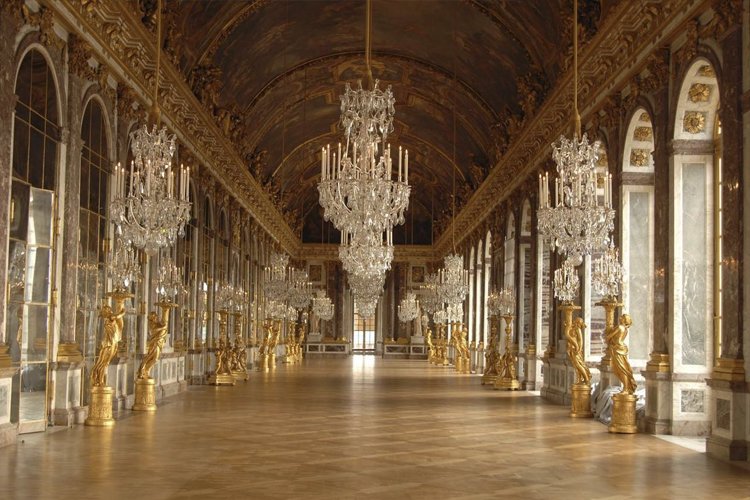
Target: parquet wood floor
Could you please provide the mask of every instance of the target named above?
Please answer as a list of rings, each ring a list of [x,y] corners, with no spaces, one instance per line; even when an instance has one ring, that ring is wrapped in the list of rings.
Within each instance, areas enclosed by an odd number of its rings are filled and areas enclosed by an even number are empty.
[[[454,375],[449,369],[428,366],[424,361],[387,360],[360,357],[343,360],[316,360],[292,367],[283,366],[271,374],[251,373],[251,381],[232,387],[196,386],[164,403],[155,415],[124,413],[112,429],[78,427],[35,435],[21,436],[17,445],[0,449],[0,499],[89,498],[141,500],[182,498],[321,499],[382,499],[603,498],[750,498],[750,469],[727,463],[647,435],[610,435],[601,423],[568,418],[567,409],[546,403],[539,397],[525,392],[507,393],[481,387],[478,377]]]

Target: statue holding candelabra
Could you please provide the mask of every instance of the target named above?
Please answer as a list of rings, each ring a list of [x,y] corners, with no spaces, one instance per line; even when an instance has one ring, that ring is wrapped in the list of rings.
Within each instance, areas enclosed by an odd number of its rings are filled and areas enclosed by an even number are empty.
[[[491,314],[496,317],[502,317],[506,324],[505,333],[505,351],[498,359],[495,370],[497,374],[495,380],[494,385],[494,389],[515,390],[519,389],[520,385],[517,376],[517,357],[514,352],[513,347],[512,322],[515,314],[516,301],[514,291],[509,288],[505,288],[499,291],[492,291],[488,298],[488,308]]]

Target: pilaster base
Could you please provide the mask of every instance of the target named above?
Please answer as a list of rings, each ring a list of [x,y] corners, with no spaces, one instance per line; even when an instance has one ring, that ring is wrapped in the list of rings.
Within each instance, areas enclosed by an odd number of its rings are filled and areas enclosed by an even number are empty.
[[[661,354],[651,353],[651,359],[647,364],[647,369],[641,372],[645,380],[646,396],[646,403],[644,425],[644,432],[652,434],[672,434],[672,384],[669,369],[668,357],[664,361]]]
[[[16,443],[18,434],[18,428],[17,424],[9,423],[4,424],[0,425],[0,447],[11,445]]]
[[[88,426],[110,427],[115,424],[112,413],[112,401],[113,389],[108,386],[96,386],[91,388],[91,398],[89,408],[89,415],[84,424]]]
[[[137,379],[135,383],[135,401],[132,410],[135,411],[143,411],[154,412],[157,410],[156,399],[155,380],[151,378],[147,379]]]
[[[520,384],[518,380],[506,377],[502,377],[497,379],[494,385],[494,389],[505,390],[517,390],[520,388]]]
[[[590,418],[594,416],[591,410],[591,389],[590,385],[583,383],[577,383],[572,386],[572,392],[571,411],[570,416],[574,418]]]
[[[619,393],[612,396],[613,406],[611,423],[608,428],[610,433],[634,434],[638,432],[637,428],[636,411],[636,404],[637,396],[630,394],[623,394]]]
[[[748,438],[750,434],[750,422],[747,417],[750,410],[750,386],[744,380],[744,374],[742,381],[731,381],[726,378],[715,379],[716,369],[711,378],[706,380],[711,389],[710,402],[712,419],[711,424],[711,434],[707,440],[707,452],[712,455],[725,460],[736,460],[743,461],[748,460]]]

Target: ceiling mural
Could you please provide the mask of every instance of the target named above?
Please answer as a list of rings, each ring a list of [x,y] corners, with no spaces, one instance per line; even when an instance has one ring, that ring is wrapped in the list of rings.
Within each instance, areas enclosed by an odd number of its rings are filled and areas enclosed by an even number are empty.
[[[393,89],[397,105],[391,144],[407,147],[413,160],[411,228],[404,231],[405,242],[429,244],[441,232],[452,211],[452,192],[459,211],[505,151],[511,130],[536,112],[566,63],[570,0],[373,0],[372,40],[374,77]],[[346,83],[364,79],[365,0],[167,0],[167,32],[163,43],[202,104],[210,111],[246,161],[247,166],[304,241],[326,241],[327,230],[317,207],[320,147],[339,142],[339,97]],[[147,26],[150,0],[138,0]],[[586,0],[582,9],[596,13],[599,1]]]

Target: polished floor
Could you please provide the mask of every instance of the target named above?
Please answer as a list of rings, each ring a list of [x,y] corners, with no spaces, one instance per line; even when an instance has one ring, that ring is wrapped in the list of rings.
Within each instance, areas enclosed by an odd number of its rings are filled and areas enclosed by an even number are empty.
[[[112,429],[78,427],[41,434],[21,436],[17,445],[0,449],[0,499],[92,498],[141,500],[181,498],[320,499],[383,499],[618,498],[750,498],[750,471],[746,466],[729,464],[649,435],[611,435],[595,421],[570,419],[565,408],[543,402],[539,397],[525,392],[507,393],[480,387],[478,377],[457,376],[447,369],[427,366],[424,361],[386,360],[358,356],[344,360],[315,360],[267,374],[252,373],[251,381],[232,387],[198,386],[170,399],[153,415],[126,413]]]

